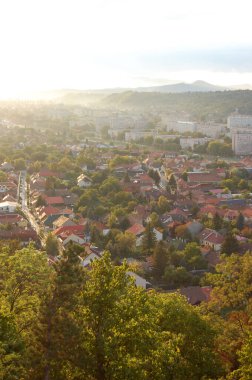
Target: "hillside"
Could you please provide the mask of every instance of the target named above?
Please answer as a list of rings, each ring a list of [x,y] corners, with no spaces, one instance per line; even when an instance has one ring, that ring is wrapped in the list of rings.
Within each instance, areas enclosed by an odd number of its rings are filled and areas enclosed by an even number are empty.
[[[238,109],[241,114],[252,114],[252,91],[247,90],[239,91],[198,92],[169,94],[152,92],[140,92],[128,91],[121,94],[111,94],[100,101],[100,105],[104,107],[112,107],[127,109],[131,109],[135,108],[142,109],[155,109],[164,110],[168,112],[185,112],[191,114],[194,119],[203,120],[211,119],[217,121],[224,119],[231,113]]]

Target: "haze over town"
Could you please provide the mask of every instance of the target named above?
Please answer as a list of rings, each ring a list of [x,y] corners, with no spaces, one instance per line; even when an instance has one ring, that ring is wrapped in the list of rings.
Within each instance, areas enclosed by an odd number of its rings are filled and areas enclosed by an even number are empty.
[[[11,0],[0,4],[1,16],[0,35],[2,55],[0,66],[1,97],[22,97],[35,91],[52,90],[65,88],[83,89],[150,86],[186,81],[204,80],[214,84],[226,86],[252,84],[252,46],[250,24],[251,4],[250,0],[241,0],[238,6],[236,1],[201,0],[180,0],[176,1],[156,0],[119,1],[111,0],[75,0],[71,2],[67,0],[42,1],[25,0],[21,2],[17,0]]]

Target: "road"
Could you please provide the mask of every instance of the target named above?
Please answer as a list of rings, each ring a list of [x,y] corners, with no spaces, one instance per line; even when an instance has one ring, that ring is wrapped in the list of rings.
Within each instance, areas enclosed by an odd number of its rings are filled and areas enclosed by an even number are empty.
[[[20,172],[19,183],[19,198],[18,196],[21,206],[21,208],[23,212],[27,218],[32,228],[35,230],[39,237],[41,242],[41,244],[44,248],[46,239],[46,234],[42,233],[41,229],[34,216],[30,211],[28,207],[27,196],[28,184],[26,180],[27,178],[27,174],[25,170],[24,170]]]

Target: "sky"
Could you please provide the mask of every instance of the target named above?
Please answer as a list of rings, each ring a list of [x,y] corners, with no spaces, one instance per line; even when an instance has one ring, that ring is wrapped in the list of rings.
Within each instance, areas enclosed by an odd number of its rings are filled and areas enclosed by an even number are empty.
[[[252,84],[252,42],[251,23],[252,1],[247,0],[29,0],[0,0],[0,45],[1,49],[0,62],[0,97],[21,96],[32,91],[40,91],[65,88],[78,89],[86,89],[159,85],[183,81],[188,82],[202,80],[221,85]]]

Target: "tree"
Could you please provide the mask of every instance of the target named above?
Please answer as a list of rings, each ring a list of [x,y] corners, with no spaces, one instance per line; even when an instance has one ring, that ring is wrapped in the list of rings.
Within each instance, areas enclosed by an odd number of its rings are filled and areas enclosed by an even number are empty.
[[[252,377],[252,358],[251,354],[252,350],[252,334],[250,333],[248,337],[246,339],[244,344],[242,348],[238,354],[240,364],[240,368],[231,375],[230,379],[250,380]]]
[[[218,231],[219,230],[222,228],[222,219],[218,213],[216,212],[214,215],[212,222],[212,225],[213,229]]]
[[[168,200],[165,196],[161,195],[158,200],[158,203],[159,213],[162,214],[170,210],[170,204]]]
[[[238,377],[239,369],[235,371],[239,367],[239,357],[244,343],[246,348],[247,340],[251,334],[251,326],[250,322],[251,310],[252,278],[252,254],[247,252],[245,255],[232,254],[231,256],[226,256],[222,259],[221,263],[216,266],[216,273],[212,274],[206,274],[206,283],[212,286],[211,298],[209,303],[205,306],[207,313],[210,317],[213,325],[219,330],[218,343],[217,348],[224,360],[227,366],[229,371],[234,371],[231,375],[226,378],[231,379],[246,379],[246,377]]]
[[[174,190],[178,189],[177,188],[177,185],[176,180],[173,174],[172,174],[169,179],[169,183],[168,181],[170,187]]]
[[[148,172],[148,174],[154,181],[157,186],[159,185],[161,178],[158,171],[153,169],[150,169]]]
[[[24,351],[24,346],[23,342],[19,333],[13,317],[4,314],[0,311],[0,378],[7,380],[17,380],[24,376],[24,360],[22,360],[22,356]]]
[[[1,170],[0,171],[0,181],[3,182],[7,181],[8,176],[7,175],[6,173]]]
[[[181,176],[182,180],[183,179],[186,183],[188,179],[188,173],[185,171],[184,171]]]
[[[166,283],[169,287],[171,289],[176,289],[182,286],[186,286],[190,285],[192,280],[192,276],[184,267],[180,266],[176,267],[173,265],[169,265],[165,267],[164,279]]]
[[[82,296],[83,307],[78,309],[78,320],[82,327],[82,333],[83,345],[86,350],[85,372],[91,378],[102,380],[114,379],[121,380],[128,379],[128,380],[149,378],[154,379],[166,379],[160,373],[164,367],[160,361],[161,357],[161,337],[158,333],[156,315],[156,310],[152,306],[149,296],[139,288],[135,287],[132,280],[127,275],[125,266],[114,267],[108,255],[104,254],[101,260],[97,260],[93,262]],[[163,354],[166,358],[166,367],[171,368],[172,357],[176,357],[176,353],[169,341],[168,335],[166,341],[166,349],[163,342]]]
[[[154,232],[153,233],[153,228],[149,222],[146,226],[143,236],[142,241],[142,252],[146,255],[151,255],[156,244],[156,236]]]
[[[49,233],[46,240],[46,251],[47,255],[52,256],[58,256],[59,254],[59,243],[57,237],[51,233]]]
[[[243,214],[240,212],[237,219],[236,224],[236,228],[241,231],[244,227],[245,220]]]
[[[16,170],[24,170],[26,167],[25,160],[22,158],[17,158],[19,159],[15,159],[13,163]]]
[[[39,345],[40,351],[43,355],[39,362],[39,368],[34,367],[32,374],[33,378],[38,377],[39,370],[45,379],[63,379],[68,378],[68,372],[72,373],[71,379],[75,378],[75,373],[80,371],[84,364],[85,360],[82,349],[81,332],[80,326],[75,317],[75,309],[79,307],[79,298],[85,283],[85,272],[83,268],[80,264],[80,259],[74,249],[74,246],[70,246],[64,253],[60,261],[54,266],[55,274],[50,296],[45,300],[38,325],[38,329],[40,338]]]
[[[195,270],[206,269],[207,267],[207,263],[200,250],[200,248],[197,243],[193,242],[187,244],[185,248],[182,252],[183,257],[182,261],[187,270]]]
[[[44,198],[40,195],[39,195],[36,201],[36,207],[38,207],[45,206],[46,204],[46,202]]]
[[[159,241],[161,242],[158,242],[154,250],[153,255],[153,271],[154,275],[157,279],[161,279],[162,275],[163,276],[165,268],[167,264],[168,259],[167,254],[167,250],[166,245],[164,241]]]
[[[233,253],[237,253],[239,249],[239,244],[235,236],[230,232],[226,235],[226,236],[224,241],[222,245],[221,252],[227,255],[231,255]]]
[[[171,379],[182,380],[187,379],[219,378],[223,371],[218,357],[215,351],[215,339],[216,335],[214,330],[204,317],[200,315],[199,311],[189,304],[185,298],[174,294],[161,294],[156,297],[156,307],[158,312],[159,320],[158,324],[163,332],[178,335],[182,338],[178,343],[178,349],[180,353],[173,368],[164,369],[165,379]]]
[[[35,354],[41,355],[36,351],[37,345],[37,334],[34,333],[35,326],[37,325],[42,305],[49,296],[51,290],[53,274],[53,270],[48,264],[46,255],[44,253],[37,251],[31,246],[30,247],[11,253],[7,250],[3,250],[0,255],[0,299],[1,309],[4,310],[4,316],[0,318],[1,327],[0,332],[0,360],[5,361],[1,369],[0,367],[0,373],[5,370],[8,366],[18,368],[20,365],[26,367],[27,371],[23,377],[21,369],[15,378],[13,369],[11,376],[2,377],[10,380],[24,378],[29,380],[29,370],[33,365],[33,358]],[[18,360],[17,356],[19,353],[23,356]],[[9,344],[4,341],[9,338]],[[21,345],[22,352],[19,351]]]

